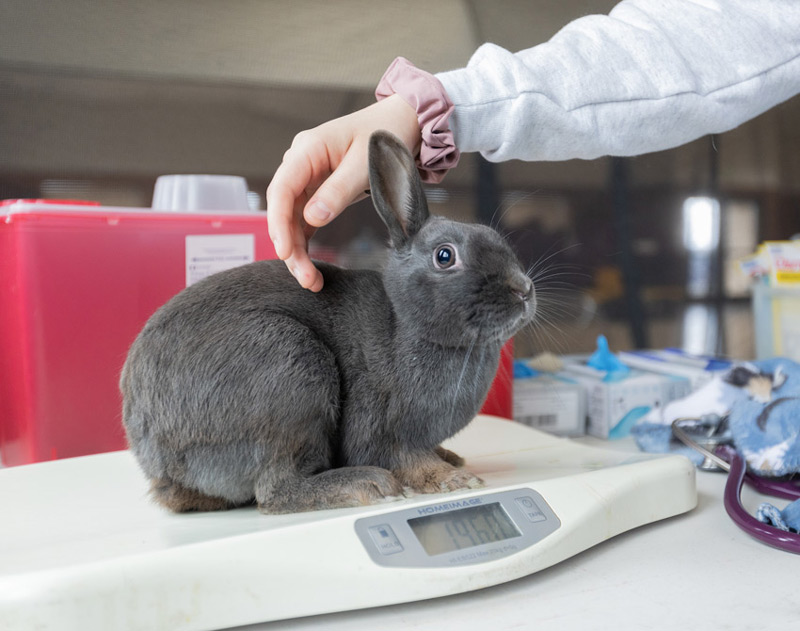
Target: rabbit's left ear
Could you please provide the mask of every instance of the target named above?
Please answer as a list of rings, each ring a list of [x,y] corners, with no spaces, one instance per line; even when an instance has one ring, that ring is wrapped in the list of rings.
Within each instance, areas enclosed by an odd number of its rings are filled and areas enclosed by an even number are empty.
[[[404,247],[429,218],[429,212],[421,181],[413,158],[403,143],[391,133],[384,131],[377,131],[372,134],[369,141],[369,178],[372,198],[376,209],[389,230],[393,248],[398,249]]]

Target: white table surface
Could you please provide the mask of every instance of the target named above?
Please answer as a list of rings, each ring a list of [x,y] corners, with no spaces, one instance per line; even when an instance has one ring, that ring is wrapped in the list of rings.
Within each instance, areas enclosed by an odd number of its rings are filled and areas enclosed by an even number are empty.
[[[337,631],[409,629],[439,631],[443,629],[476,630],[556,629],[560,631],[676,629],[792,629],[800,626],[800,557],[762,544],[738,529],[726,514],[721,499],[726,478],[725,474],[698,472],[698,506],[691,512],[627,532],[541,572],[502,585],[468,593],[421,602],[240,627],[240,631],[295,631],[315,629]],[[632,440],[611,442],[585,438],[577,440],[585,444],[635,451]],[[745,506],[753,510],[766,498],[746,489],[742,496]],[[782,507],[786,502],[772,500]]]

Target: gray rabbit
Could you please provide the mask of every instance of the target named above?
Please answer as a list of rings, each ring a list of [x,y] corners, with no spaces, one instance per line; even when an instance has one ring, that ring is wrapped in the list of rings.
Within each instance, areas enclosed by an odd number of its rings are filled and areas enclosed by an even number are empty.
[[[374,205],[388,228],[392,247],[384,273],[319,264],[325,287],[316,294],[300,288],[281,261],[260,261],[213,275],[179,293],[151,317],[131,347],[121,377],[124,423],[130,448],[151,482],[154,499],[174,512],[219,510],[255,503],[264,513],[283,513],[370,504],[403,495],[405,488],[423,494],[480,486],[480,479],[460,467],[460,459],[438,445],[467,425],[480,408],[497,368],[502,344],[534,318],[535,290],[511,249],[493,229],[430,216],[413,158],[398,138],[378,131],[369,140],[369,178]]]

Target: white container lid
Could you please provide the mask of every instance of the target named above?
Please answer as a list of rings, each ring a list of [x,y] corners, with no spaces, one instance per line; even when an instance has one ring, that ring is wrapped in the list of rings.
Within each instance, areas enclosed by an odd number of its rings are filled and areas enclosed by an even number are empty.
[[[162,211],[190,212],[197,211],[249,211],[247,196],[247,185],[244,177],[223,175],[166,175],[158,177],[155,186],[152,204],[152,209]]]

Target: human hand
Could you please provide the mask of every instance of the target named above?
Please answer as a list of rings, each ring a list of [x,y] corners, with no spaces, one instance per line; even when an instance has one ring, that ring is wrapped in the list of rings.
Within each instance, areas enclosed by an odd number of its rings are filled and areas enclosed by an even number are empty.
[[[419,153],[421,139],[416,110],[397,95],[393,95],[368,107],[298,134],[278,167],[266,193],[269,232],[278,257],[283,260],[300,285],[316,293],[323,287],[323,278],[308,256],[308,241],[316,230],[333,220],[349,205],[365,197],[369,187],[368,178],[367,147],[370,134],[379,129],[390,131],[400,138],[415,156]]]

